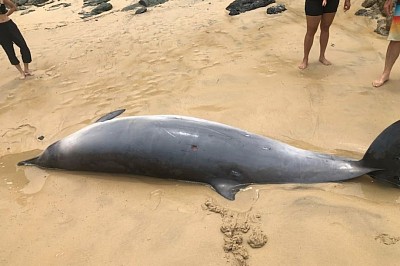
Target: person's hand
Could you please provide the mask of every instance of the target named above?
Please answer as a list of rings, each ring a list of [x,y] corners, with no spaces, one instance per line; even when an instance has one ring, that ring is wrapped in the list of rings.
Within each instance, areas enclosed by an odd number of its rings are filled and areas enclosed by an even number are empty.
[[[350,0],[345,0],[344,6],[344,10],[345,12],[349,10],[351,6]]]
[[[322,2],[322,6],[326,6],[327,2],[327,0],[323,0]]]
[[[393,9],[393,1],[391,0],[386,0],[384,5],[384,9],[385,13],[389,16],[392,15]]]

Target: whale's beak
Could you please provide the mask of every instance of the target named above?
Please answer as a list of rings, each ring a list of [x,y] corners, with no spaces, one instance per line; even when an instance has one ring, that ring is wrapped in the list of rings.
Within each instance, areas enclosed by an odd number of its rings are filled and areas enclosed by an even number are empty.
[[[18,164],[16,165],[20,166],[35,165],[37,165],[37,161],[39,157],[35,157],[24,161],[18,162]]]

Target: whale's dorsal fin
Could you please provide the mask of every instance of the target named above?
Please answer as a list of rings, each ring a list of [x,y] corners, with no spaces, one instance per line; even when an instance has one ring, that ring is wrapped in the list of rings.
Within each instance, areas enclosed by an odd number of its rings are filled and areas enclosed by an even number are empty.
[[[118,116],[124,112],[126,110],[124,109],[119,109],[121,110],[117,110],[109,113],[103,116],[97,120],[96,119],[95,123],[99,122],[103,122],[109,120],[110,120]]]
[[[221,195],[227,199],[230,200],[234,200],[236,194],[240,189],[244,188],[249,185],[247,184],[242,184],[236,181],[231,179],[221,178],[215,178],[217,179],[212,179],[212,181],[210,181],[210,185]]]

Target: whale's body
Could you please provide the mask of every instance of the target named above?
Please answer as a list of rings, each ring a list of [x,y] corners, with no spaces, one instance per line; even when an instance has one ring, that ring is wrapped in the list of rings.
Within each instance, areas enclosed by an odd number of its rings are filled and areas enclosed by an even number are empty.
[[[160,115],[156,116],[140,116],[112,119],[113,115],[109,116],[70,135],[48,147],[40,156],[19,164],[34,164],[42,167],[81,171],[90,171],[131,174],[206,183],[211,185],[218,192],[225,197],[232,200],[239,189],[253,183],[312,183],[338,181],[350,179],[369,173],[382,172],[382,168],[379,164],[367,163],[367,159],[360,161],[303,150],[278,141],[244,131],[227,125],[189,117]]]

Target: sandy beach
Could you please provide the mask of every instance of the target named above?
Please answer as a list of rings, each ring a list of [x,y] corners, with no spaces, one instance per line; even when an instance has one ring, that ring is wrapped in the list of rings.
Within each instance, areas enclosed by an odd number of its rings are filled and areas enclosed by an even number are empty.
[[[237,194],[235,202],[226,200],[206,185],[136,176],[73,172],[16,166],[17,162],[35,156],[52,143],[92,123],[104,114],[122,108],[128,109],[122,116],[136,115],[169,114],[191,116],[223,123],[310,150],[360,159],[378,134],[392,123],[400,119],[400,69],[398,63],[393,69],[390,81],[381,88],[372,88],[371,83],[382,71],[388,41],[374,32],[375,21],[353,15],[363,1],[352,1],[352,9],[345,13],[341,6],[332,25],[326,57],[334,64],[326,67],[318,62],[318,38],[313,44],[309,68],[301,72],[297,67],[303,57],[303,41],[305,30],[304,1],[284,1],[288,10],[278,15],[267,15],[262,8],[231,17],[225,9],[231,1],[172,0],[138,15],[120,10],[133,2],[121,0],[111,0],[113,10],[85,20],[79,18],[82,1],[67,0],[72,6],[49,10],[46,5],[29,14],[14,13],[11,18],[19,27],[31,49],[33,77],[19,81],[17,69],[10,65],[4,51],[0,52],[2,67],[0,75],[0,265],[398,265],[400,258],[400,190],[374,182],[368,175],[341,183],[313,184],[254,185]],[[223,250],[226,243],[220,227],[230,223],[243,223],[249,226],[240,251],[248,257],[242,263],[237,255]],[[246,241],[254,229],[261,230],[269,239],[262,248],[251,248]],[[226,218],[207,207],[208,202],[232,215]]]

